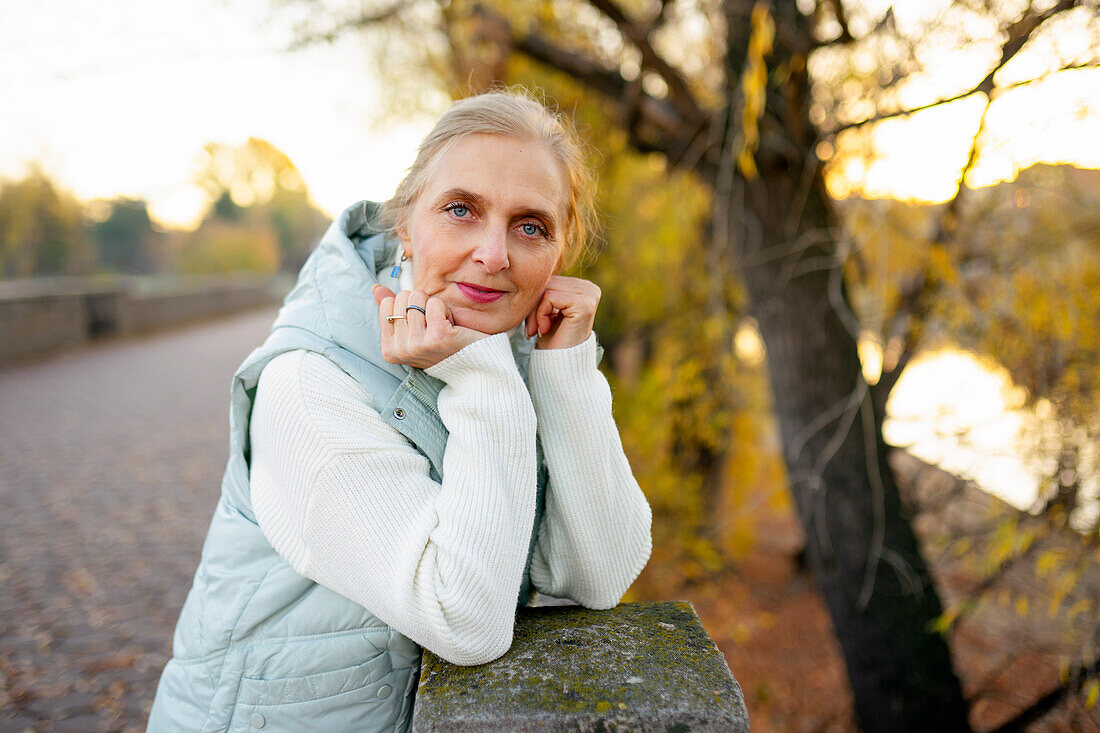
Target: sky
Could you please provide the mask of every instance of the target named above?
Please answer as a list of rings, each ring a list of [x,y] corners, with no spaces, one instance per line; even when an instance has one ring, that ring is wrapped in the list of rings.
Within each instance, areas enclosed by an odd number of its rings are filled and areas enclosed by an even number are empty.
[[[1093,69],[1062,72],[1032,85],[1012,89],[995,98],[987,116],[980,154],[966,181],[972,188],[1014,179],[1019,171],[1037,163],[1068,163],[1084,168],[1100,168],[1100,71]],[[872,136],[876,152],[870,161],[851,157],[843,172],[865,194],[935,202],[947,200],[955,194],[957,176],[969,154],[970,143],[985,105],[982,97],[972,96],[951,104],[936,107],[905,118],[883,122],[875,127]]]
[[[0,178],[20,178],[33,163],[81,199],[127,195],[148,198],[153,215],[167,225],[192,225],[206,202],[191,181],[197,153],[210,140],[238,145],[254,135],[265,139],[287,154],[299,168],[315,201],[331,215],[360,198],[387,199],[415,154],[415,146],[431,126],[428,119],[412,119],[386,125],[368,59],[354,40],[288,52],[290,36],[269,21],[276,0],[101,0],[0,0]]]
[[[290,52],[286,16],[275,12],[279,0],[0,0],[0,178],[21,178],[32,164],[83,200],[124,195],[147,198],[154,217],[171,226],[194,225],[207,202],[191,182],[196,156],[206,142],[240,144],[251,136],[264,138],[288,155],[301,172],[316,203],[330,215],[361,198],[387,199],[413,158],[416,145],[430,127],[430,119],[389,120],[361,38]],[[990,111],[984,153],[971,175],[971,185],[986,185],[1014,177],[1016,170],[1040,161],[1100,167],[1100,136],[1087,131],[1100,129],[1100,72],[1093,70],[1058,75],[1036,86],[1007,92]],[[874,130],[875,157],[846,159],[837,196],[852,192],[936,201],[950,197],[982,105],[973,98],[879,125]],[[1062,48],[1089,44],[1089,34],[1068,24],[1056,35]],[[966,56],[951,60],[939,73],[956,74]],[[1042,62],[1043,54],[1024,54],[1016,66]],[[907,86],[916,103],[924,93],[918,79]]]

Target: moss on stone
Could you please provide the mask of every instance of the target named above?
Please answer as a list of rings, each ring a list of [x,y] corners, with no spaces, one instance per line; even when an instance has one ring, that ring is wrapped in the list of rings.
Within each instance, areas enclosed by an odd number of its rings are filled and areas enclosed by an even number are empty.
[[[415,732],[512,730],[567,731],[748,731],[748,724],[742,694],[724,659],[703,628],[691,605],[686,602],[624,604],[608,611],[593,611],[574,606],[519,609],[512,648],[499,660],[475,667],[458,667],[424,651],[413,726]]]

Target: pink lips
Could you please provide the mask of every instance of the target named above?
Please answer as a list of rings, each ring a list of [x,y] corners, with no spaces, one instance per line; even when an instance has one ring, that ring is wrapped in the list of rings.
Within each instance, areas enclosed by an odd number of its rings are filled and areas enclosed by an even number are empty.
[[[505,293],[505,291],[482,287],[467,283],[460,282],[455,285],[466,297],[478,303],[491,303],[501,298]]]

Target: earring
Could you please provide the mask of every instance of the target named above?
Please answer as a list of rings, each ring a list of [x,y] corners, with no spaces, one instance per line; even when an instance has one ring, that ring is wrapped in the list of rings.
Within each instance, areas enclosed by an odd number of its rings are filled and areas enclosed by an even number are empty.
[[[400,277],[402,269],[402,263],[406,262],[408,259],[407,255],[403,252],[402,253],[401,258],[393,267],[390,274],[391,278],[396,279]]]

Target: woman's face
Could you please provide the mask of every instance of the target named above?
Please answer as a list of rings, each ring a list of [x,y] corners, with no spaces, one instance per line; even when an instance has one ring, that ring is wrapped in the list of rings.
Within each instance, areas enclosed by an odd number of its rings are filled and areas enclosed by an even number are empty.
[[[399,233],[411,258],[415,287],[447,303],[455,324],[491,334],[506,331],[519,324],[537,304],[557,266],[562,250],[566,190],[562,171],[545,143],[478,133],[464,137],[437,161],[432,177],[413,207],[407,224]]]

